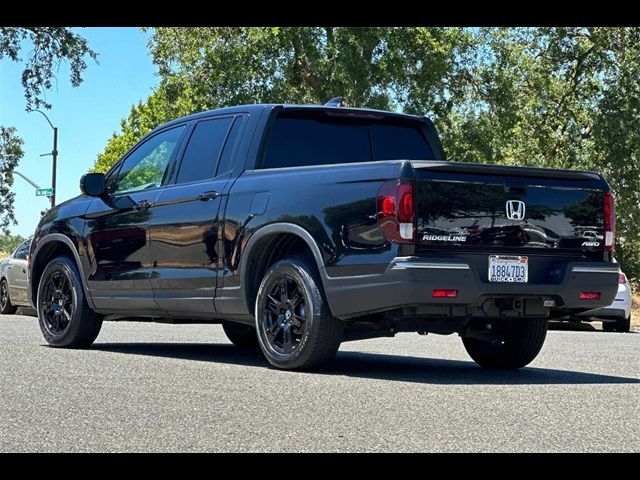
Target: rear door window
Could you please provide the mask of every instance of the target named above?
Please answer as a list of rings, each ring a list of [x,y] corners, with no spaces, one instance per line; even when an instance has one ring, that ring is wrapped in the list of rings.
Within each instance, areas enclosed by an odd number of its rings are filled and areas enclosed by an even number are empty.
[[[178,174],[176,183],[180,184],[210,179],[215,176],[219,161],[227,135],[233,121],[233,117],[228,117],[205,120],[197,123],[184,153]]]

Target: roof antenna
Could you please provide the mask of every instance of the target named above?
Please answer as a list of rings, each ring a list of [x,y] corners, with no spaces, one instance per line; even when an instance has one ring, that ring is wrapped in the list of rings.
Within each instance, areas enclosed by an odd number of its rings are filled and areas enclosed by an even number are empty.
[[[343,106],[343,97],[338,96],[333,98],[324,104],[324,106],[328,106],[341,107]]]

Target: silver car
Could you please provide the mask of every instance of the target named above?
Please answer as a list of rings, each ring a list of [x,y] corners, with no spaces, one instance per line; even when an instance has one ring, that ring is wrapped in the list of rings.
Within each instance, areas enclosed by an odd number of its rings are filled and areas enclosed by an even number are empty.
[[[29,248],[32,239],[28,239],[17,247],[11,255],[0,261],[0,314],[14,314],[18,306],[28,306],[27,290],[28,286],[27,275],[27,256]]]

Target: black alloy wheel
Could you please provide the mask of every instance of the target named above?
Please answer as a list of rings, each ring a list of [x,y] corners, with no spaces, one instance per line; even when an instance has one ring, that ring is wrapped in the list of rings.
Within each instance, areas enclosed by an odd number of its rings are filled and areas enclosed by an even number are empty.
[[[258,291],[255,307],[256,333],[261,350],[269,362],[275,367],[290,370],[307,370],[320,366],[335,356],[341,344],[344,322],[332,316],[322,290],[322,283],[311,259],[304,257],[290,257],[279,261],[270,267],[264,276]]]
[[[262,325],[268,339],[270,347],[277,353],[287,355],[292,353],[300,344],[307,325],[306,302],[304,295],[294,278],[285,273],[272,278],[267,288],[268,294],[263,298],[262,313]]]
[[[71,324],[71,320],[77,308],[77,300],[74,292],[71,287],[71,282],[63,268],[59,268],[50,273],[44,286],[43,294],[39,299],[43,320],[44,327],[52,336],[63,336]]]
[[[81,348],[90,346],[99,334],[102,324],[102,316],[95,313],[89,306],[83,287],[80,273],[73,259],[66,256],[60,256],[50,261],[44,270],[39,282],[36,302],[39,324],[43,335],[48,344],[55,347]]]

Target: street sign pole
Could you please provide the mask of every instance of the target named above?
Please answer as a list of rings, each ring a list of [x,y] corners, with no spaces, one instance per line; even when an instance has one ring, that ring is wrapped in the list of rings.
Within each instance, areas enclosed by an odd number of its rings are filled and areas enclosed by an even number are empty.
[[[55,206],[56,177],[57,163],[57,153],[58,155],[57,146],[58,128],[54,126],[54,139],[52,156],[53,156],[52,180],[52,193],[50,199],[51,203],[51,207]]]

